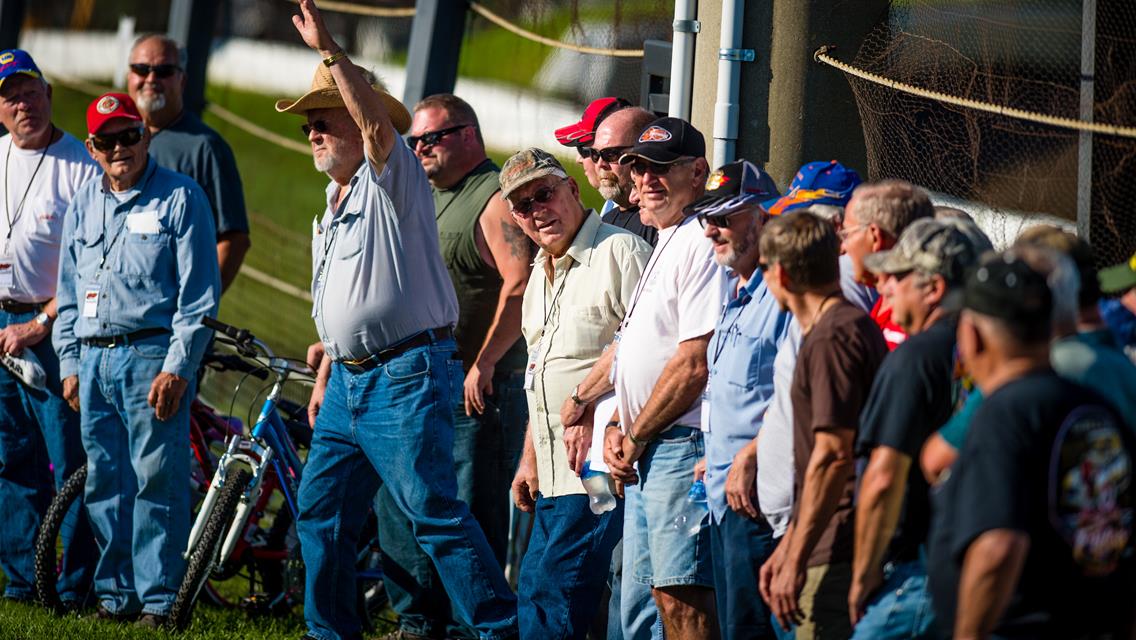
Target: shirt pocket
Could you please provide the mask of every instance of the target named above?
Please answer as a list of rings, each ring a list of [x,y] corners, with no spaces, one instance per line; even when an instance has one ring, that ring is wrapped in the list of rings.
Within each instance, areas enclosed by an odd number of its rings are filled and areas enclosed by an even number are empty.
[[[554,349],[561,352],[563,356],[578,359],[586,359],[597,358],[605,345],[611,341],[615,323],[605,309],[599,306],[577,305],[565,305],[561,308],[558,331],[561,337]]]
[[[333,249],[334,260],[346,260],[351,259],[358,255],[362,250],[363,246],[363,239],[356,235],[350,234],[346,234],[336,240],[336,245]],[[340,233],[344,232],[341,228]]]
[[[149,233],[132,233],[123,229],[124,238],[120,253],[120,262],[122,273],[126,275],[142,277],[152,280],[157,280],[161,278],[161,274],[169,270],[167,254],[171,238],[170,234],[165,230]]]
[[[763,385],[773,385],[773,365],[777,347],[776,342],[768,339],[744,334],[734,327],[727,336],[727,349],[729,353],[722,353],[719,372],[730,385],[749,391],[753,391]]]

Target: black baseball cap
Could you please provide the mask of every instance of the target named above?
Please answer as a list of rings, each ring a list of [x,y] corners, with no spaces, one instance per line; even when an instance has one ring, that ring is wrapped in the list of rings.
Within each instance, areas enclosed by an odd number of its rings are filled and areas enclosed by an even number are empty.
[[[639,157],[661,164],[670,164],[687,157],[705,157],[706,150],[704,136],[689,123],[682,119],[671,117],[664,117],[653,122],[642,131],[636,142],[620,159],[620,164],[629,164]]]
[[[1051,290],[1044,276],[1034,270],[1022,260],[1007,253],[986,258],[967,278],[963,298],[962,306],[980,314],[1005,320],[1016,325],[1032,326],[1038,323],[1049,323],[1053,304]]]

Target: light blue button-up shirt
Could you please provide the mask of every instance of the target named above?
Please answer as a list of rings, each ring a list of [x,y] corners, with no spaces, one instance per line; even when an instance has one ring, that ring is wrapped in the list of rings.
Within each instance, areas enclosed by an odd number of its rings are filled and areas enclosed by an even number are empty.
[[[141,329],[160,328],[171,330],[171,339],[162,370],[188,379],[194,375],[208,343],[210,331],[201,325],[202,317],[215,315],[221,288],[212,211],[202,190],[189,177],[161,168],[151,158],[136,186],[118,195],[107,190],[101,176],[88,182],[77,193],[69,206],[63,231],[57,292],[58,318],[54,326],[53,341],[60,360],[60,378],[78,374],[81,338],[122,336]],[[88,304],[95,304],[95,317],[87,317]],[[87,303],[88,295],[98,302]]]
[[[739,278],[733,276],[727,283],[727,301],[708,348],[709,377],[707,387],[709,402],[709,429],[706,438],[706,483],[710,508],[716,521],[720,521],[726,508],[725,485],[727,475],[735,455],[757,435],[773,393],[774,361],[777,351],[788,332],[791,315],[783,311],[764,283],[761,271],[757,269],[744,288],[738,289]]]

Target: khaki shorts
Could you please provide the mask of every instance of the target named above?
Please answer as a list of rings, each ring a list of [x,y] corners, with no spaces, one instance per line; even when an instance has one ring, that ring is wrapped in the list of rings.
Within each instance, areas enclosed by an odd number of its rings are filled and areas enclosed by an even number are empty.
[[[797,640],[846,640],[851,636],[852,630],[848,607],[848,597],[851,580],[851,564],[844,562],[807,568],[806,581],[799,598],[799,606],[804,616],[804,621],[795,630]]]

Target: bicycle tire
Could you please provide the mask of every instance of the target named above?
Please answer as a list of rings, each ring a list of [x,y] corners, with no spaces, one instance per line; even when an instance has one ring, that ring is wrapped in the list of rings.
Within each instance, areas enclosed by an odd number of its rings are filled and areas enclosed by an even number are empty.
[[[40,604],[56,612],[62,612],[63,606],[57,591],[58,567],[57,543],[66,517],[74,502],[83,495],[88,468],[84,465],[75,471],[64,483],[50,504],[41,523],[35,539],[34,554],[34,573],[36,598]]]
[[[232,522],[240,498],[252,480],[252,473],[244,469],[232,469],[220,494],[200,538],[189,558],[185,575],[180,586],[169,615],[167,626],[174,631],[181,631],[187,628],[191,621],[194,606],[203,587],[217,564],[217,557],[224,537]]]

